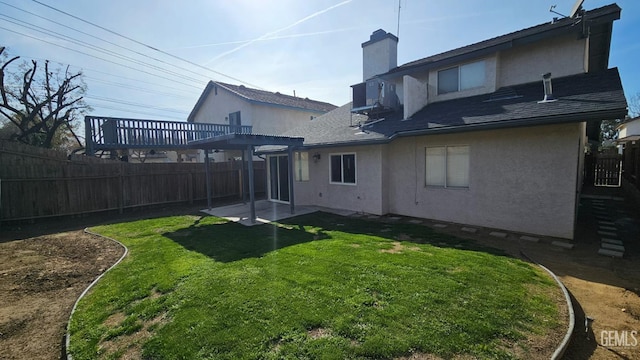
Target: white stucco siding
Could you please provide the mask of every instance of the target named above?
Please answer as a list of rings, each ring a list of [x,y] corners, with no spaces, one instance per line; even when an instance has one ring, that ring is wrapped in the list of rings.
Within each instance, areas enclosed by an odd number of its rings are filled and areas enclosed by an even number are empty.
[[[619,129],[618,138],[622,139],[623,138],[629,136],[636,135],[640,135],[640,119],[636,119],[631,121],[630,121],[621,125]]]
[[[383,155],[385,150],[382,145],[373,145],[369,146],[362,146],[340,147],[320,149],[313,149],[309,151],[309,181],[303,182],[295,182],[295,200],[298,205],[314,205],[337,209],[343,209],[380,215],[386,213],[385,196],[382,196],[383,180],[385,176],[383,167],[386,163]],[[330,183],[330,154],[339,154],[342,153],[356,153],[356,185]],[[312,158],[312,154],[320,153],[321,159],[315,163]]]
[[[194,117],[194,122],[201,123],[224,124],[229,125],[228,117],[230,113],[240,111],[242,125],[251,125],[253,112],[251,104],[242,98],[223,89],[218,86],[217,95],[213,89],[209,94]]]
[[[498,87],[527,83],[542,79],[542,74],[551,72],[553,77],[559,77],[577,74],[586,72],[585,60],[587,45],[586,39],[578,39],[574,33],[545,41],[531,44],[500,52],[500,66],[498,76]]]
[[[309,111],[305,111],[274,106],[254,104],[252,123],[247,125],[253,125],[252,133],[267,135],[279,135],[289,130],[306,122],[311,121],[311,116],[316,117],[322,115],[317,113]]]
[[[507,230],[565,238],[573,238],[576,184],[581,133],[581,124],[569,124],[538,127],[397,139],[389,145],[387,163],[389,212],[398,214]],[[469,164],[469,187],[462,189],[448,189],[425,186],[425,146],[468,145],[470,149]]]

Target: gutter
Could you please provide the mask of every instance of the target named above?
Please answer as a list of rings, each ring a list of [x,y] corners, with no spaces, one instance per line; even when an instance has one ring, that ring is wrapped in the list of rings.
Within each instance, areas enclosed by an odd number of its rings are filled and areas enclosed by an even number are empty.
[[[536,118],[531,118],[515,120],[497,121],[489,123],[471,124],[457,126],[441,127],[429,129],[421,129],[402,131],[397,132],[387,137],[379,139],[354,140],[339,142],[329,142],[309,144],[304,144],[297,149],[314,149],[345,146],[359,146],[385,144],[389,143],[397,138],[413,136],[446,134],[479,131],[538,126],[571,123],[576,123],[597,120],[617,119],[626,116],[626,108],[591,112],[587,118],[584,114],[559,115]],[[261,154],[280,153],[286,150],[272,150],[262,151],[256,152]]]

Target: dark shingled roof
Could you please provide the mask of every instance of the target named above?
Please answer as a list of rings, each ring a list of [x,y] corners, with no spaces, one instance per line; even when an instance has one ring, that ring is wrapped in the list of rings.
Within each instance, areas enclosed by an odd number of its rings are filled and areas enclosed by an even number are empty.
[[[609,70],[575,75],[553,79],[553,90],[557,101],[544,103],[539,103],[544,97],[542,81],[513,86],[507,91],[503,88],[493,93],[433,103],[426,106],[407,120],[403,120],[402,109],[385,115],[384,120],[375,122],[362,115],[350,114],[350,103],[287,132],[281,135],[305,137],[304,146],[333,146],[345,144],[385,143],[398,136],[421,135],[516,127],[622,118],[626,115],[626,101],[617,67]],[[493,95],[506,93],[518,96],[501,99]],[[357,127],[358,122],[365,125]]]
[[[336,108],[336,106],[332,104],[324,102],[282,94],[278,92],[274,93],[268,91],[249,88],[243,85],[235,85],[214,81],[210,81],[201,95],[189,116],[187,121],[193,121],[193,118],[211,91],[217,86],[243,98],[250,102],[261,104],[273,105],[315,112],[319,114],[325,113]]]
[[[464,60],[482,56],[501,50],[512,48],[520,44],[525,44],[545,38],[573,32],[578,33],[582,31],[582,23],[587,21],[591,28],[598,24],[610,22],[620,18],[621,9],[618,5],[612,4],[585,12],[584,17],[580,22],[576,24],[576,19],[566,18],[559,19],[555,22],[549,22],[493,38],[424,58],[409,62],[393,69],[385,74],[381,74],[382,77],[393,77],[405,74],[420,69],[436,68],[460,62]]]

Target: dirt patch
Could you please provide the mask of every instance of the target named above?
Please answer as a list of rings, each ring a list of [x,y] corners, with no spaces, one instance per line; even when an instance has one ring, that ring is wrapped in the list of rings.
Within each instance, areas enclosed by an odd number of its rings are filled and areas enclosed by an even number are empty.
[[[73,231],[56,234],[39,236],[20,240],[5,240],[0,243],[0,359],[60,359],[67,320],[74,302],[83,290],[98,276],[112,265],[122,255],[123,250],[118,244],[80,231]]]
[[[321,328],[314,328],[307,331],[308,336],[313,339],[325,338],[331,336],[331,332],[329,329]]]

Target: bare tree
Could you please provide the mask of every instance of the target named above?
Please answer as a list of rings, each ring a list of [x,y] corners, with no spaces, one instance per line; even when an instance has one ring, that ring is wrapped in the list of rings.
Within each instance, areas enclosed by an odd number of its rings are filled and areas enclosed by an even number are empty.
[[[10,71],[9,66],[19,59],[19,55],[9,59],[3,53],[6,48],[0,47],[0,116],[0,122],[4,124],[3,128],[14,130],[9,138],[28,144],[48,148],[64,146],[65,140],[74,139],[81,148],[82,144],[74,130],[74,122],[89,108],[84,101],[82,96],[86,90],[86,86],[83,81],[81,72],[71,73],[68,66],[64,69],[50,69],[49,61],[45,61],[43,72],[39,72],[38,63],[34,60],[29,63],[24,62],[14,70]]]
[[[628,117],[633,118],[640,116],[640,93],[637,93],[629,99],[628,106]]]

